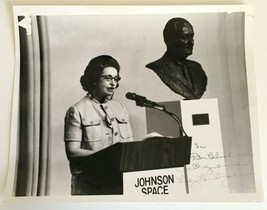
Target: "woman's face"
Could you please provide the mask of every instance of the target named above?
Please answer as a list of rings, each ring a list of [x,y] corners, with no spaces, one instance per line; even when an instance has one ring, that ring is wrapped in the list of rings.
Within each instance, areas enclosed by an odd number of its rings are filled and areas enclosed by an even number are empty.
[[[96,92],[96,99],[100,101],[101,101],[106,98],[113,95],[118,82],[118,74],[117,69],[116,69],[113,67],[105,67],[100,77],[98,85],[98,88]]]

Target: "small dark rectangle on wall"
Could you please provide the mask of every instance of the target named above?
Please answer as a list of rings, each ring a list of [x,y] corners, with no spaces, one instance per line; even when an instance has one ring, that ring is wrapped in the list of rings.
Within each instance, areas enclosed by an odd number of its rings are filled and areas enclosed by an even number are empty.
[[[194,126],[199,125],[209,125],[209,116],[206,112],[206,114],[193,114],[192,117],[193,124]]]

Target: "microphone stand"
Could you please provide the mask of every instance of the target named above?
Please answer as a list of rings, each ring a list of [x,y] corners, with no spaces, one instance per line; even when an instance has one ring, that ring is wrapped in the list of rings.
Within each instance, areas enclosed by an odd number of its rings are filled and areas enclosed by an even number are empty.
[[[157,110],[162,111],[169,115],[170,116],[178,123],[179,129],[182,135],[182,136],[186,136],[186,137],[188,136],[184,129],[182,125],[182,123],[179,117],[173,113],[168,111],[164,105],[160,105],[154,102],[153,102],[150,104],[143,102],[137,102],[136,100],[136,105],[139,106],[143,107],[143,106],[156,109]]]
[[[137,106],[153,108],[157,110],[165,112],[167,114],[173,118],[178,123],[180,132],[181,132],[182,136],[188,137],[188,136],[183,127],[180,118],[173,113],[169,112],[164,105],[160,105],[154,102],[150,103],[143,102],[137,101],[136,100],[136,104]],[[186,165],[184,165],[184,173],[185,183],[186,193],[189,194],[189,187],[187,171]]]

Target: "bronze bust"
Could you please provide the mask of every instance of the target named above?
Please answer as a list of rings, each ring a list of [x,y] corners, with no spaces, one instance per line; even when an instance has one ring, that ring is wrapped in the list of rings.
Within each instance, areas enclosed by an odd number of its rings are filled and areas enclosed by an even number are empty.
[[[164,41],[167,47],[165,54],[161,58],[146,65],[147,68],[152,69],[169,88],[176,93],[182,96],[186,99],[200,99],[206,90],[207,82],[207,77],[204,71],[201,66],[198,62],[186,59],[188,56],[192,54],[193,50],[194,40],[194,33],[192,25],[184,18],[173,18],[168,21],[164,28],[163,33]]]

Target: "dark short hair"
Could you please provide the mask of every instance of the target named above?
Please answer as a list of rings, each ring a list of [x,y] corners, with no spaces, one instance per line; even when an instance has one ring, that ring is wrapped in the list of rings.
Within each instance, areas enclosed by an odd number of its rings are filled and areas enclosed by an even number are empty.
[[[101,75],[106,67],[112,67],[116,69],[118,73],[118,77],[119,76],[120,66],[116,59],[108,55],[101,55],[92,59],[89,63],[84,71],[84,74],[81,76],[80,81],[81,84],[83,89],[91,94],[92,94],[99,81]],[[118,82],[116,87],[117,88],[118,86]]]
[[[164,41],[166,44],[166,45],[170,45],[178,43],[177,42],[177,35],[179,36],[181,32],[181,28],[186,24],[189,24],[192,28],[192,25],[186,19],[178,17],[170,19],[168,22],[167,22],[163,31],[163,35]]]

